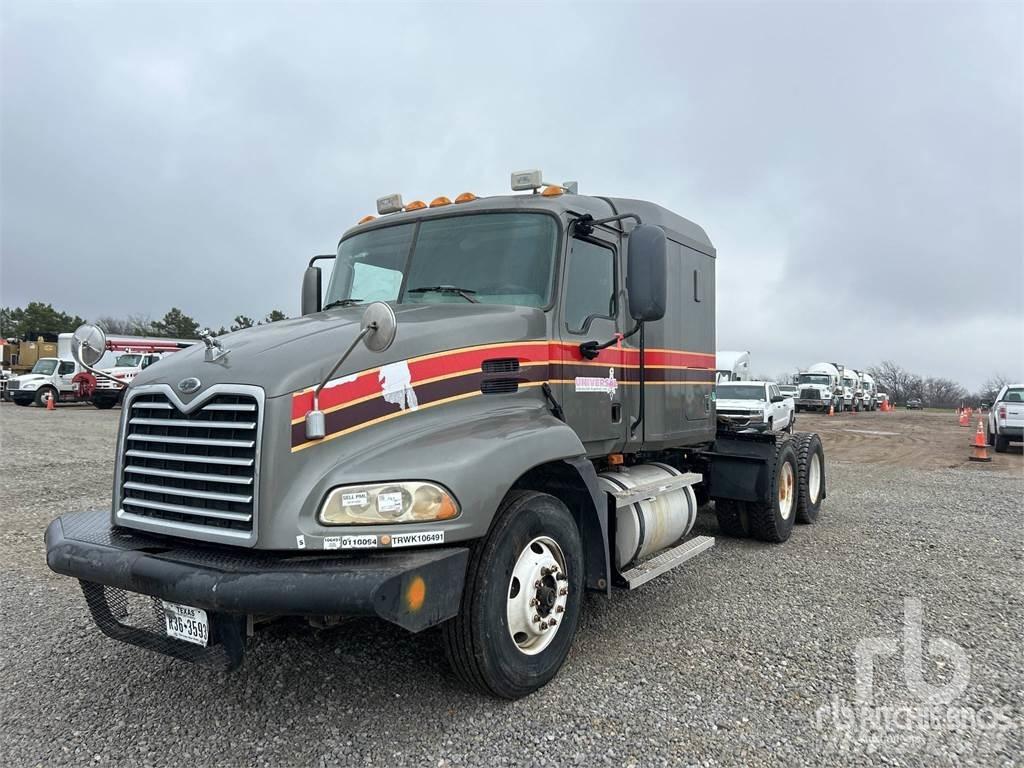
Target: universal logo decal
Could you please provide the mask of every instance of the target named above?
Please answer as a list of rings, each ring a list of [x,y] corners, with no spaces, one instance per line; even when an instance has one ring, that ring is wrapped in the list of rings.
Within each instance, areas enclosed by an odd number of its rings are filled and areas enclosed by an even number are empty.
[[[574,381],[575,385],[575,391],[579,393],[592,392],[598,392],[607,393],[610,399],[613,399],[618,387],[618,383],[615,377],[615,369],[611,366],[607,378],[597,377],[575,377]]]
[[[198,378],[190,377],[182,380],[178,383],[177,388],[182,394],[191,394],[197,391],[201,388],[201,382]]]

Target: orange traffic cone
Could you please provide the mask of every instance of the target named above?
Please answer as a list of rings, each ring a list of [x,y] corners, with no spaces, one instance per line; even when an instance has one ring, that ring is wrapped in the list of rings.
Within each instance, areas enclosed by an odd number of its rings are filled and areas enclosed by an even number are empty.
[[[834,409],[834,405],[830,404],[829,410],[828,412],[828,416],[834,416],[835,412]]]
[[[56,410],[55,400],[56,400],[55,396],[51,395],[47,398],[46,409],[52,411]]]
[[[969,426],[969,417],[967,409],[960,410],[959,423],[960,426]]]
[[[970,461],[983,462],[990,462],[991,460],[987,453],[986,437],[984,433],[983,422],[979,419],[974,442],[972,446],[974,454],[968,458]]]

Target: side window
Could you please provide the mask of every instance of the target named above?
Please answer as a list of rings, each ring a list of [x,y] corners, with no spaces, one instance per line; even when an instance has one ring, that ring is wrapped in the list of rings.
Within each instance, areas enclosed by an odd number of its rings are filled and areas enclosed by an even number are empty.
[[[75,364],[72,362],[62,361],[60,365],[59,371],[59,375],[67,375],[73,373],[75,370]]]
[[[774,398],[782,395],[779,389],[775,384],[770,387],[770,397]]]
[[[567,284],[565,306],[565,320],[567,329],[575,334],[587,331],[591,319],[595,317],[615,318],[615,301],[616,288],[614,253],[612,249],[589,241],[572,239],[566,274]]]

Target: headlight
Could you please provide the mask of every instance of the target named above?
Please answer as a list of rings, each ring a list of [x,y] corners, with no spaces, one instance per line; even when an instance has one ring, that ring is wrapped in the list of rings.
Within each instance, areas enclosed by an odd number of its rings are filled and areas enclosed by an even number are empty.
[[[318,519],[322,525],[346,525],[408,523],[451,519],[459,515],[459,507],[453,496],[443,488],[430,482],[412,481],[382,484],[343,486],[333,489],[328,495],[320,509]]]

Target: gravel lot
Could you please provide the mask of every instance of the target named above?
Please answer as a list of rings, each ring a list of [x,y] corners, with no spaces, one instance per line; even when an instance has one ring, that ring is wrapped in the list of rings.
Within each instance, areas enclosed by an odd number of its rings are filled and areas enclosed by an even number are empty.
[[[0,731],[0,762],[3,766],[72,764],[231,765],[515,765],[806,764],[1013,765],[1024,751],[1024,656],[1021,645],[1024,457],[1008,454],[996,467],[923,468],[876,461],[860,461],[849,447],[828,464],[830,495],[818,526],[800,527],[782,547],[721,538],[713,550],[633,593],[588,597],[573,654],[558,678],[538,694],[513,704],[482,698],[459,687],[448,675],[437,631],[412,636],[383,623],[360,620],[326,632],[278,624],[256,638],[243,669],[231,675],[212,673],[108,640],[93,626],[76,583],[46,568],[41,533],[56,514],[108,504],[117,413],[70,406],[54,412],[0,405],[0,559]],[[854,649],[865,638],[888,638],[902,648],[904,597],[918,598],[923,608],[924,677],[935,686],[953,679],[952,660],[927,655],[928,643],[941,637],[961,646],[969,663],[969,683],[950,707],[1004,715],[1010,728],[876,728],[844,740],[843,716],[861,717],[855,705]],[[874,704],[920,711],[921,703],[906,686],[899,652],[875,664]],[[950,431],[949,415],[913,414],[937,434]],[[857,427],[893,432],[900,414],[892,414],[887,427],[863,427],[878,414],[862,414]],[[715,535],[714,515],[703,513],[696,532]],[[824,433],[826,453],[841,428],[836,421]],[[965,428],[957,436],[967,456]]]

